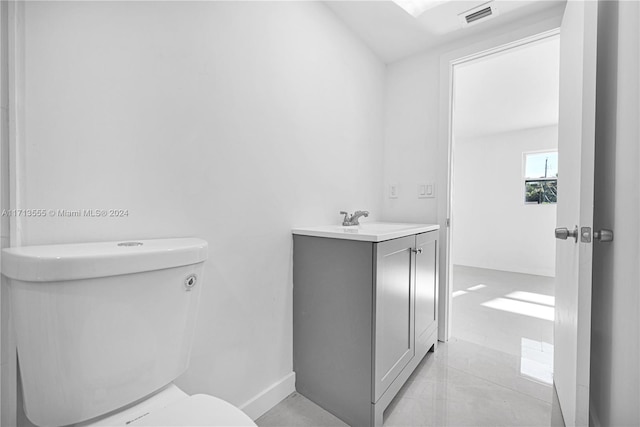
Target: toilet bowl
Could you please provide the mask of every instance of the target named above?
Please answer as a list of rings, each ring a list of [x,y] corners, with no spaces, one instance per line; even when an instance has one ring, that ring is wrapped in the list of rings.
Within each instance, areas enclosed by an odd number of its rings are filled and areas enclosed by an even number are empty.
[[[254,422],[242,411],[226,401],[209,395],[199,394],[190,396],[173,384],[171,384],[153,395],[122,410],[116,411],[98,419],[90,420],[89,422],[77,424],[76,427],[122,426],[249,426],[255,426]]]
[[[24,413],[37,426],[225,426],[255,426],[252,420],[239,409],[221,399],[203,394],[189,395],[172,383],[188,369],[201,287],[205,284],[203,273],[208,250],[208,242],[194,238],[36,246],[5,249],[2,253],[2,273],[8,278],[13,324],[20,369]]]

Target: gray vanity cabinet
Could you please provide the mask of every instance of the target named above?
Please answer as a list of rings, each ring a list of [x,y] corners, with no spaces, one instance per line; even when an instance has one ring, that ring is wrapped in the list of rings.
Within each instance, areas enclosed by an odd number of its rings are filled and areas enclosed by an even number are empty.
[[[293,298],[294,313],[293,326],[294,343],[293,354],[297,391],[352,426],[382,426],[383,412],[427,352],[437,345],[437,230],[380,242],[359,241],[300,235],[294,235]]]
[[[425,355],[431,346],[431,337],[437,333],[437,314],[438,294],[437,290],[439,281],[437,268],[438,262],[437,232],[431,232],[416,235],[416,246],[417,250],[415,264],[416,264],[415,271],[416,276],[415,281],[415,342],[416,352],[420,360]]]
[[[374,318],[375,340],[374,362],[375,368],[374,401],[378,400],[389,387],[414,356],[415,344],[414,328],[415,310],[412,301],[413,274],[412,263],[413,256],[412,251],[415,246],[415,236],[408,236],[403,238],[396,239],[374,244],[375,261],[375,314]]]

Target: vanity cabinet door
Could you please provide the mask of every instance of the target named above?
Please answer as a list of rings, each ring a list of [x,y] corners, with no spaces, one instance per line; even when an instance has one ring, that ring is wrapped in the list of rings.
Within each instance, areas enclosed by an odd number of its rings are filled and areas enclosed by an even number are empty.
[[[375,373],[373,396],[374,404],[414,356],[414,322],[413,281],[414,275],[412,271],[413,251],[415,244],[415,235],[383,242],[375,244],[375,315],[375,349],[374,353]]]
[[[424,355],[428,350],[427,340],[431,334],[437,327],[437,288],[438,284],[437,269],[438,262],[437,231],[416,235],[416,246],[417,252],[415,258],[415,321],[416,353],[420,356]]]

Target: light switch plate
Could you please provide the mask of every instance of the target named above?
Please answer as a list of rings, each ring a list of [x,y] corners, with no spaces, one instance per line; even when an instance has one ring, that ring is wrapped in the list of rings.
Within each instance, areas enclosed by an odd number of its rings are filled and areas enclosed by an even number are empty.
[[[417,197],[420,198],[434,198],[435,196],[435,183],[431,182],[427,183],[422,183],[418,184],[417,189]]]

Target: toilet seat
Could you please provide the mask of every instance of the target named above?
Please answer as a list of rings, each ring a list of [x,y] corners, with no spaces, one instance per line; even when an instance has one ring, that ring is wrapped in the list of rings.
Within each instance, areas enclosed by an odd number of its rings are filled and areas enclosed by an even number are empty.
[[[257,426],[244,412],[229,403],[221,399],[209,395],[197,394],[183,399],[157,411],[154,411],[130,423],[131,426],[227,426],[232,427],[239,426]]]
[[[249,416],[233,405],[221,399],[209,395],[199,394],[190,396],[180,389],[173,383],[158,392],[128,407],[99,418],[83,423],[77,424],[76,427],[130,426],[232,426],[256,426]]]

